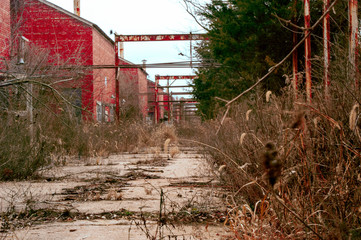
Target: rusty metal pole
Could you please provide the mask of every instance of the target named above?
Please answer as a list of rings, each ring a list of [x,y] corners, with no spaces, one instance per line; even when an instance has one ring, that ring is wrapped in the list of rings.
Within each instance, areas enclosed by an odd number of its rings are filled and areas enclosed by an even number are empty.
[[[298,83],[298,54],[297,50],[292,53],[292,67],[293,65],[292,71],[293,75],[292,84],[293,89],[294,99],[297,99]],[[294,27],[293,38],[293,47],[295,47],[298,42],[298,39],[296,31],[297,31],[296,27]],[[294,8],[295,12],[294,23],[296,23],[296,17],[297,11],[296,7],[297,3],[297,0],[295,0],[294,3]]]
[[[324,80],[325,96],[327,100],[329,97],[330,77],[329,73],[330,55],[330,15],[331,14],[327,13],[323,20],[323,37],[324,57]],[[330,0],[324,0],[324,4],[323,11],[327,11],[330,5]]]
[[[357,58],[358,54],[357,50],[358,44],[358,19],[357,15],[358,11],[358,1],[356,0],[349,0],[349,26],[350,30],[349,49],[349,59],[351,67],[351,73],[350,75],[353,80],[354,78],[355,85],[355,89],[358,89],[358,85],[359,85],[357,78],[358,69],[357,66]]]
[[[292,54],[293,70],[293,74],[292,85],[294,94],[294,98],[297,99],[298,85],[298,55],[297,51],[294,51]],[[293,45],[294,47],[297,43],[297,33],[293,33]]]
[[[170,96],[170,100],[171,100],[170,104],[169,108],[170,106],[170,113],[171,123],[173,124],[174,123],[174,119],[173,114],[174,116],[173,109],[173,96],[171,95],[173,95],[171,91]]]
[[[171,120],[170,117],[170,93],[169,89],[170,91],[169,79],[167,79],[167,96],[168,100],[167,104],[168,110],[167,108],[168,116],[168,123],[172,122],[169,120]]]
[[[79,16],[80,16],[80,0],[74,0],[74,14],[75,14]]]
[[[155,123],[156,125],[159,121],[159,110],[158,95],[158,84],[159,80],[156,75],[155,82],[155,117],[154,115],[155,119]]]
[[[119,64],[118,47],[118,43],[116,40],[114,45],[115,47],[115,85],[116,105],[115,103],[116,107],[115,111],[116,113],[116,119],[118,123],[120,120],[120,108],[119,93],[120,89],[119,88],[119,82],[118,73],[119,69],[118,68]]]
[[[124,42],[119,42],[119,57],[123,59],[124,59]]]
[[[305,43],[305,64],[306,70],[305,68],[306,76],[306,96],[307,102],[311,103],[312,95],[312,91],[311,86],[312,88],[311,73],[311,37],[310,35],[306,38]],[[310,14],[310,1],[308,0],[304,0],[304,10],[305,30],[305,35],[309,34],[310,22],[311,17]]]

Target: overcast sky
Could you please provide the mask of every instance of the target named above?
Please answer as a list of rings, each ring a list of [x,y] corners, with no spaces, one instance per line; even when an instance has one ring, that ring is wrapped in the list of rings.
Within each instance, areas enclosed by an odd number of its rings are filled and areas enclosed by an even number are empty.
[[[204,33],[201,28],[186,11],[182,5],[183,0],[105,0],[101,1],[97,0],[81,0],[80,5],[80,15],[98,26],[114,40],[114,35],[110,35],[110,30],[119,34],[166,34],[187,33],[191,32],[196,33]],[[176,62],[189,60],[189,58],[179,55],[179,53],[189,56],[190,48],[190,41],[173,41],[169,42],[132,42],[124,44],[125,55],[125,59],[139,65],[144,58],[149,63]],[[148,79],[154,80],[155,74],[166,75],[186,75],[194,73],[191,69],[158,69],[150,68],[146,70],[149,74]],[[73,13],[73,0],[47,0]]]

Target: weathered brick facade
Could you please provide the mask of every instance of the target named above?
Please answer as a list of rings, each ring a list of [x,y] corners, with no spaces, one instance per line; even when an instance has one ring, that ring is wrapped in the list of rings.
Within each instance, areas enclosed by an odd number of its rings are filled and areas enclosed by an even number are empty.
[[[114,41],[107,36],[98,26],[45,0],[1,0],[0,5],[3,15],[7,17],[8,24],[6,29],[1,25],[1,30],[10,32],[10,25],[15,33],[12,39],[19,43],[19,39],[22,35],[29,40],[30,44],[50,51],[51,61],[60,64],[75,66],[115,65]],[[82,112],[83,119],[93,119],[106,122],[114,120],[115,107],[116,103],[115,80],[115,68],[95,68],[87,73],[87,75],[75,81],[65,83],[59,87],[78,98],[72,103],[88,110]],[[127,69],[123,68],[118,72],[123,83],[123,91],[133,95],[134,103],[138,105],[144,119],[148,115],[147,74],[143,69],[131,68]],[[121,64],[132,64],[123,59]],[[10,24],[10,11],[12,20]],[[93,113],[90,116],[88,112]]]
[[[9,55],[9,48],[11,31],[10,24],[10,0],[1,0],[0,3],[0,57],[8,57]]]
[[[93,103],[93,107],[97,112],[97,120],[100,121],[100,120],[108,122],[114,120],[115,102],[115,69],[94,69],[93,72],[94,83],[93,81],[94,88],[93,95],[94,99]],[[113,43],[109,41],[105,41],[104,36],[95,29],[93,29],[93,65],[114,65],[115,61],[114,52],[114,47]],[[103,119],[99,119],[99,111],[102,111]]]

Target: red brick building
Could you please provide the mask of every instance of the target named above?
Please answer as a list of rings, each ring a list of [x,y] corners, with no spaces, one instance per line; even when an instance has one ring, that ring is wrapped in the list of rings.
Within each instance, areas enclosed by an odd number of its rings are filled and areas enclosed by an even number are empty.
[[[9,48],[11,32],[10,21],[10,0],[1,0],[0,3],[0,57],[6,57],[6,59],[9,55]]]
[[[115,62],[114,41],[107,36],[98,26],[45,0],[10,0],[15,2],[17,16],[20,21],[21,26],[17,35],[26,37],[32,44],[45,49],[49,49],[52,56],[53,61],[58,61],[65,65],[88,66],[107,65],[114,66]],[[61,87],[64,94],[75,97],[72,103],[88,110],[82,112],[83,119],[94,119],[107,122],[114,120],[116,94],[115,89],[115,72],[114,68],[91,68],[87,75],[73,82],[69,82]],[[120,78],[127,79],[125,82],[131,82],[135,87],[135,94],[138,98],[138,103],[143,117],[147,116],[147,75],[145,70],[134,68],[120,70]],[[5,12],[9,10],[9,5],[3,4],[3,0],[1,0],[1,7],[5,8]],[[124,58],[122,61],[129,64]],[[22,6],[19,2],[25,3]],[[92,116],[88,113],[92,112]]]

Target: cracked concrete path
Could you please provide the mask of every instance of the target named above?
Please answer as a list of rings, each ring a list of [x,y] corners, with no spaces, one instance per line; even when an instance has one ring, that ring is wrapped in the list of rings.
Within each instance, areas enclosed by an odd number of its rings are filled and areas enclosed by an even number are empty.
[[[0,183],[0,212],[2,212],[0,239],[150,239],[156,235],[156,239],[232,239],[222,223],[226,217],[226,210],[221,197],[225,194],[225,190],[214,180],[211,170],[208,168],[203,155],[193,148],[182,148],[181,152],[172,159],[168,160],[168,155],[156,153],[126,153],[119,155],[113,155],[106,158],[95,158],[86,160],[76,159],[68,160],[65,166],[58,166],[40,171],[41,179],[36,181],[10,182]]]

